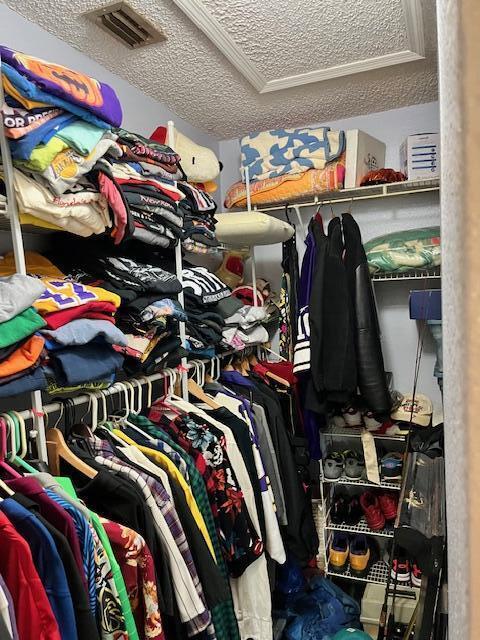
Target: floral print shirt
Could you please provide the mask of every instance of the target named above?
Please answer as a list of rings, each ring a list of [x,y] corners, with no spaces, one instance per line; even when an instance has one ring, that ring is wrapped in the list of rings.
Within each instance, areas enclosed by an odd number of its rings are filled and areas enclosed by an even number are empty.
[[[143,640],[165,640],[158,600],[156,584],[156,577],[153,559],[151,553],[142,536],[132,529],[108,520],[100,518],[110,541],[115,556],[119,564],[124,578],[131,607],[135,620],[139,636]]]
[[[247,510],[242,492],[228,458],[224,434],[210,424],[206,424],[199,415],[191,414],[175,418],[168,428],[171,434],[178,437],[179,444],[183,446],[185,439],[190,443],[189,450],[195,450],[201,453],[210,471],[211,482],[207,486],[213,514],[216,518],[220,542],[231,577],[239,577],[251,563],[255,561],[263,552],[263,543],[256,531]]]

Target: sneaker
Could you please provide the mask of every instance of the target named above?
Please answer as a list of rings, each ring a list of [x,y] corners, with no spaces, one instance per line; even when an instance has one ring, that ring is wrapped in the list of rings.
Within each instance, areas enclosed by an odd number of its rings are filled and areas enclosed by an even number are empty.
[[[360,503],[368,526],[371,530],[376,531],[383,529],[385,526],[385,517],[380,507],[378,499],[371,491],[365,491],[360,497]]]
[[[385,492],[378,495],[378,502],[381,510],[384,516],[386,521],[394,521],[397,515],[398,505],[398,496],[388,492]]]
[[[403,436],[408,435],[409,431],[409,425],[406,423],[399,423],[395,422],[389,426],[385,431],[386,435],[393,436]]]
[[[334,496],[330,512],[330,518],[333,524],[340,524],[344,523],[347,515],[348,498],[341,495]]]
[[[362,417],[360,411],[351,405],[349,405],[342,410],[343,419],[348,427],[355,427],[362,426]]]
[[[381,477],[387,480],[399,480],[402,478],[403,464],[404,456],[398,452],[391,452],[383,456],[380,462],[379,469]]]
[[[331,421],[333,425],[337,428],[343,428],[347,425],[344,419],[342,414],[334,413],[332,416]]]
[[[327,455],[323,462],[323,471],[325,479],[334,480],[338,480],[343,473],[344,469],[344,464],[345,460],[343,454],[333,451]]]
[[[359,452],[349,450],[345,451],[343,455],[345,463],[345,476],[350,479],[356,479],[358,480],[363,478],[365,473],[365,462],[363,457]]]
[[[335,532],[330,546],[329,555],[329,562],[330,568],[337,572],[344,572],[348,566],[349,552],[349,539],[348,534],[341,532]]]
[[[366,410],[362,415],[365,428],[369,431],[376,431],[381,428],[383,423],[375,418],[374,414],[371,410]]]
[[[397,557],[393,560],[391,572],[391,576],[392,580],[396,580],[401,583],[406,583],[410,582],[411,576],[410,563],[403,551],[399,549],[397,553]]]
[[[352,526],[358,524],[363,514],[363,510],[357,497],[353,496],[346,504],[346,512],[344,520],[345,524]]]
[[[350,543],[349,560],[351,573],[358,577],[364,577],[368,574],[371,564],[371,552],[367,537],[363,534],[358,534],[353,537]]]
[[[420,588],[421,586],[422,572],[415,560],[410,561],[410,575],[412,586]]]

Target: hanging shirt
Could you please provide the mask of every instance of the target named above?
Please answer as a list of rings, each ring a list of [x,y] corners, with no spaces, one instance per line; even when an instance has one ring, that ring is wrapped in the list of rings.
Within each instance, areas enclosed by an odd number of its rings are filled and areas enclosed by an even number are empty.
[[[210,623],[210,615],[203,602],[201,586],[194,565],[179,519],[163,487],[157,482],[148,476],[139,473],[111,454],[107,445],[95,437],[93,444],[95,450],[109,456],[108,458],[96,454],[95,460],[103,466],[118,471],[123,475],[133,480],[143,493],[147,507],[151,513],[156,531],[166,551],[172,576],[173,585],[181,620],[186,623],[189,635],[195,635],[206,629]]]
[[[169,449],[178,454],[184,462],[188,472],[189,482],[196,502],[203,516],[214,548],[216,561],[224,578],[228,575],[217,532],[213,515],[204,481],[192,458],[167,434],[143,416],[130,414],[129,420],[154,438],[153,442],[149,440],[143,440],[141,435],[134,429],[126,426],[125,433],[137,442],[146,446],[157,448],[168,454]],[[211,612],[216,634],[219,640],[239,640],[238,625],[233,607],[231,595],[225,601],[212,607]],[[168,445],[165,450],[162,445]]]
[[[41,515],[66,537],[74,556],[77,567],[85,587],[86,592],[88,592],[85,575],[83,567],[83,561],[78,538],[73,521],[70,515],[50,498],[46,493],[41,485],[32,477],[24,477],[12,480],[7,480],[6,484],[15,491],[28,497],[38,505]]]
[[[28,544],[17,532],[5,514],[0,512],[0,543],[2,550],[0,554],[0,573],[3,578],[12,597],[19,636],[23,640],[61,640],[60,632],[42,583],[35,568]],[[3,550],[8,550],[7,554]]]
[[[9,637],[13,640],[18,640],[18,632],[15,617],[14,607],[11,595],[3,579],[0,574],[0,617],[4,623],[4,631],[9,634]]]
[[[152,640],[161,640],[165,639],[158,603],[154,563],[151,553],[142,537],[136,532],[129,528],[102,518],[101,522],[109,539],[113,551],[121,569],[125,582],[130,603],[137,627],[145,639]]]
[[[28,543],[35,566],[43,585],[59,628],[62,640],[77,640],[78,636],[76,626],[72,598],[69,590],[64,568],[52,537],[44,526],[26,509],[11,498],[6,498],[0,504],[0,509],[9,519],[17,531]]]

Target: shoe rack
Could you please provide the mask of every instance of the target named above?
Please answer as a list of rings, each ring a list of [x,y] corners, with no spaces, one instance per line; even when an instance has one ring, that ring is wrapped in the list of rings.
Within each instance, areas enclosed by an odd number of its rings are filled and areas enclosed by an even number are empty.
[[[344,580],[351,580],[365,583],[388,584],[389,562],[394,532],[394,523],[387,523],[385,528],[375,531],[370,529],[363,516],[357,524],[352,525],[343,523],[339,524],[332,522],[331,515],[332,501],[339,492],[349,495],[358,495],[368,490],[386,490],[390,492],[396,492],[400,495],[402,480],[395,481],[381,479],[379,484],[371,482],[367,479],[350,479],[343,474],[336,481],[324,477],[322,460],[320,463],[320,502],[324,516],[323,537],[320,546],[320,553],[325,554],[320,563],[324,566],[326,575]],[[367,575],[362,577],[352,574],[349,567],[342,572],[338,572],[331,568],[329,562],[329,548],[336,530],[354,535],[359,534],[364,534],[371,537],[379,551],[379,558],[370,568]],[[322,451],[327,452],[334,450],[344,451],[350,448],[362,452],[362,435],[365,431],[363,427],[341,427],[334,425],[330,425],[321,432],[322,446]],[[378,434],[372,433],[377,450],[395,451],[404,452],[406,447],[406,435],[400,435]]]

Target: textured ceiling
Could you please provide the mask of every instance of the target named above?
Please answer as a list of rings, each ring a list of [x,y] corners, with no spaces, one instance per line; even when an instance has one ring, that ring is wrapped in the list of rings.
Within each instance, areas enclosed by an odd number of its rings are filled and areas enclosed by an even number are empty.
[[[425,59],[265,94],[260,94],[171,0],[129,0],[129,4],[167,33],[167,41],[132,51],[108,36],[81,14],[111,3],[104,0],[42,0],[40,12],[38,0],[5,0],[6,5],[96,60],[110,70],[169,107],[192,124],[223,139],[242,135],[247,132],[269,128],[322,122],[436,100],[437,93],[435,0],[422,0],[425,41]],[[227,33],[268,80],[409,49],[400,0],[342,0],[318,0],[309,3],[301,0],[204,0],[203,4],[216,19]]]
[[[384,54],[408,48],[406,33],[401,4],[401,0],[391,0],[382,4],[382,12],[378,12],[379,0],[348,0],[329,2],[321,1],[305,3],[294,0],[264,0],[260,2],[247,2],[240,0],[202,0],[205,5],[233,39],[268,79],[296,74]]]

